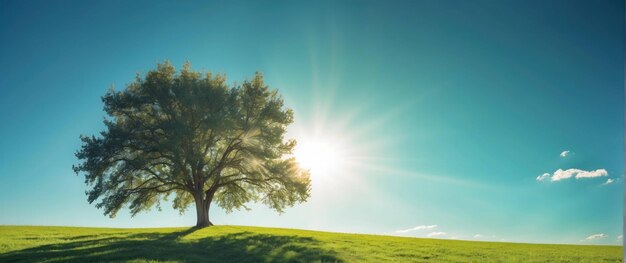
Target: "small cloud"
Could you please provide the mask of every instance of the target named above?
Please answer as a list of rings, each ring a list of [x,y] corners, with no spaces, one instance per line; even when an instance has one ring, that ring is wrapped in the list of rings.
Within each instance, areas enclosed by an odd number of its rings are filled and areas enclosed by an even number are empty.
[[[442,232],[432,232],[427,235],[428,237],[443,236],[447,234],[448,233]]]
[[[598,169],[594,171],[588,171],[573,169],[568,169],[570,170],[574,170],[573,173],[576,173],[575,179],[584,178],[591,178],[604,176],[608,176],[608,172],[604,169]]]
[[[476,239],[483,238],[484,236],[480,234],[475,234],[473,237]]]
[[[619,235],[618,237],[617,235],[617,241],[622,241],[623,239],[623,235]]]
[[[608,172],[604,169],[600,169],[589,171],[578,169],[569,169],[565,170],[559,169],[551,175],[549,173],[545,173],[541,175],[536,177],[536,180],[541,181],[549,178],[553,182],[571,178],[573,177],[577,179],[584,178],[593,178],[597,177],[608,176]]]
[[[561,151],[560,156],[564,158],[568,156],[570,153],[570,151],[568,150],[566,150],[562,152]]]
[[[603,233],[599,233],[601,234],[596,234],[588,236],[588,237],[584,239],[589,241],[593,240],[596,240],[603,239],[609,236]]]
[[[549,173],[545,173],[541,175],[536,177],[537,182],[538,181],[542,181],[546,179],[550,178],[550,174]]]
[[[604,183],[601,184],[603,185],[607,185],[612,183],[616,180],[610,178]]]
[[[405,233],[410,232],[427,229],[433,229],[437,227],[437,225],[420,225],[412,228],[401,230],[397,230],[396,233]]]

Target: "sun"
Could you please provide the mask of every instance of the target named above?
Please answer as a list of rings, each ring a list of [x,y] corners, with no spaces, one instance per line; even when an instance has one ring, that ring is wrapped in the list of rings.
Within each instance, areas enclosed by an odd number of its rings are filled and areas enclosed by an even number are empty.
[[[345,160],[345,151],[342,147],[341,143],[328,138],[304,138],[299,140],[294,152],[294,156],[301,167],[310,171],[312,175],[317,177],[322,176],[328,176],[337,172],[342,169],[342,165]]]

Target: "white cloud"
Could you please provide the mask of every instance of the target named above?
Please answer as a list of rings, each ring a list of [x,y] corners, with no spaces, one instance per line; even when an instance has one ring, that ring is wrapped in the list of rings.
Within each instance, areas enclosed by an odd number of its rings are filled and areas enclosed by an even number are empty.
[[[484,237],[483,235],[479,234],[475,234],[473,237],[476,239],[478,239]]]
[[[623,239],[623,235],[619,235],[618,237],[617,235],[617,241],[622,241]]]
[[[545,173],[541,175],[536,177],[537,182],[538,181],[541,181],[549,178],[550,176],[550,174],[549,173]]]
[[[395,231],[397,232],[395,233],[404,233],[421,230],[426,229],[433,229],[437,227],[437,225],[422,225],[411,228],[402,230]]]
[[[443,236],[447,234],[448,233],[442,232],[432,232],[427,235],[429,237],[439,236]]]
[[[608,176],[608,172],[604,169],[598,169],[594,171],[588,171],[572,169],[568,169],[571,170],[576,170],[575,173],[577,173],[575,177],[576,179],[583,178],[591,178],[604,176]]]
[[[591,235],[584,239],[587,240],[595,240],[602,239],[607,237],[609,236],[603,233],[599,233],[601,234],[595,234]]]
[[[569,150],[566,150],[560,153],[561,158],[562,157],[566,157],[568,156],[570,152]]]
[[[555,182],[553,181],[558,181],[571,178],[573,177],[577,179],[584,178],[592,178],[604,176],[608,176],[608,172],[604,169],[600,169],[589,171],[578,169],[569,169],[565,170],[559,169],[551,175],[549,173],[545,173],[541,175],[536,177],[536,180],[541,181],[550,178],[550,181]]]
[[[608,179],[607,180],[607,181],[601,185],[607,185],[612,183],[616,180],[610,178]]]
[[[591,178],[603,176],[607,176],[608,174],[606,170],[602,169],[598,169],[594,171],[587,171],[579,169],[569,169],[565,170],[559,169],[555,171],[551,179],[553,181],[557,181],[571,178],[572,176],[576,178],[576,179],[583,178]]]

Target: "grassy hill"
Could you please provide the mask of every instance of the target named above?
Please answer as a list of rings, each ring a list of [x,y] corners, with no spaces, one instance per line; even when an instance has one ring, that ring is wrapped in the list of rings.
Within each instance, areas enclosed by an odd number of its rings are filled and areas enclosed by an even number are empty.
[[[128,261],[135,262],[158,261],[177,262],[363,262],[381,262],[385,261],[416,262],[432,261],[439,262],[622,262],[622,246],[612,246],[551,245],[462,241],[335,233],[287,229],[235,226],[217,226],[198,230],[182,228],[122,229],[100,228],[8,226],[0,226],[0,262],[25,261],[50,262],[69,262]]]

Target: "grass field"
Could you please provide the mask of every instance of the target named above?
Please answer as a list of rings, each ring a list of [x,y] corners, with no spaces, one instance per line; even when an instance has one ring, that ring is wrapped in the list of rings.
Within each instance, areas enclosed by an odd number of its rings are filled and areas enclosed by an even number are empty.
[[[100,228],[6,226],[0,226],[0,262],[28,261],[45,262],[96,262],[101,261],[164,262],[383,262],[387,261],[406,262],[593,262],[622,262],[622,246],[612,246],[548,245],[426,239],[354,234],[349,234],[273,228],[234,226],[217,226],[198,230],[182,228],[122,229]]]

